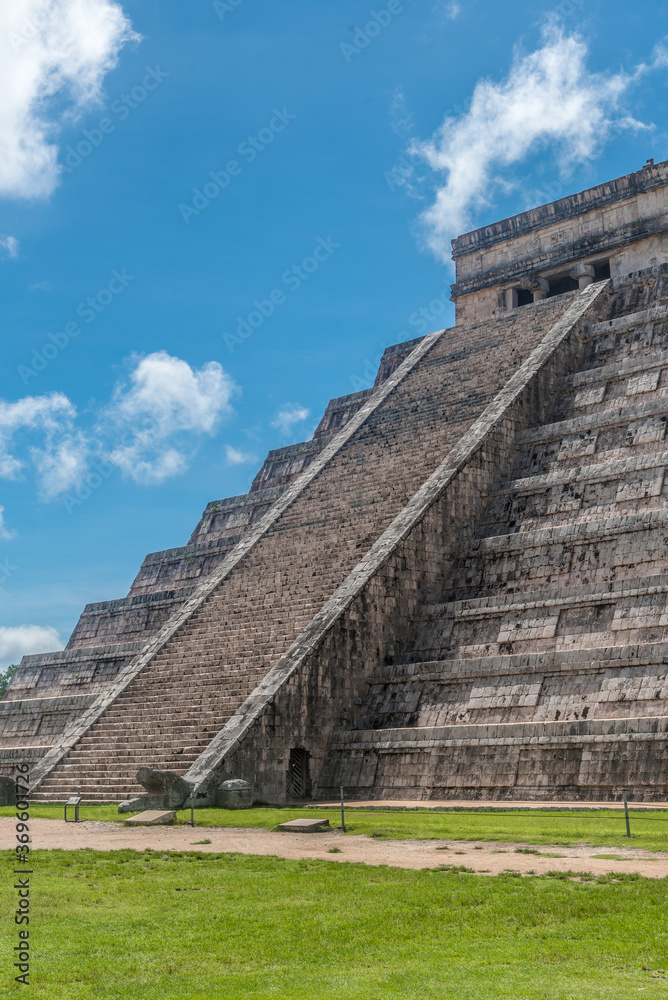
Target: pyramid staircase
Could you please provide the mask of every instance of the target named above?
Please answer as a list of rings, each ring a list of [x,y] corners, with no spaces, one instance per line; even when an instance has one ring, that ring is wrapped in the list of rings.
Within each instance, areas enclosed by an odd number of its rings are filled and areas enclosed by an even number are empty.
[[[344,784],[350,797],[605,798],[629,784],[637,798],[667,797],[668,650],[668,300],[659,297],[640,310],[620,303],[610,319],[591,326],[581,368],[556,380],[545,421],[524,431],[517,440],[513,474],[489,498],[474,537],[463,544],[441,599],[422,605],[374,673],[353,729],[337,731],[320,781],[324,795]],[[540,747],[551,762],[537,763]]]
[[[311,649],[313,629],[338,607],[336,596],[381,537],[526,359],[565,314],[579,318],[606,289],[598,285],[592,294],[559,296],[509,315],[497,324],[480,324],[464,332],[456,327],[392,349],[381,365],[375,389],[337,407],[346,418],[326,426],[329,439],[301,473],[295,471],[299,456],[283,454],[271,477],[260,476],[262,489],[283,490],[262,518],[249,525],[223,562],[203,579],[159,633],[119,673],[105,695],[56,742],[36,770],[34,800],[60,801],[76,791],[89,801],[118,801],[142,792],[135,779],[137,767],[149,765],[191,776],[212,752],[217,740],[272,686],[271,675],[293,648]],[[291,730],[305,720],[326,740],[342,700],[350,698],[355,681],[347,654],[325,682],[323,708],[295,708],[295,714],[272,708],[273,728]],[[261,756],[274,771],[266,796],[285,795],[283,756],[287,751],[262,750]],[[215,511],[207,513],[193,539],[199,546],[217,530]],[[138,579],[139,586],[165,587],[165,578],[152,569],[148,560]]]
[[[11,773],[16,761],[38,761],[96,700],[110,688],[120,673],[183,605],[201,581],[210,576],[245,535],[319,454],[372,394],[373,387],[331,400],[311,440],[272,450],[253,481],[249,493],[208,503],[187,545],[147,554],[126,598],[87,604],[64,650],[25,656],[4,697],[0,701],[0,773]],[[406,356],[415,342],[387,348],[375,383],[380,385]],[[192,752],[179,744],[174,766],[192,758]],[[204,728],[197,746],[206,745],[208,730]]]

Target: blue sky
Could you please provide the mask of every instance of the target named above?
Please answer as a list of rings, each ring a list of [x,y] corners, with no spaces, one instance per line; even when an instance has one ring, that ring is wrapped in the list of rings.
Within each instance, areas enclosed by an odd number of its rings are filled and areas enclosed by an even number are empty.
[[[2,116],[0,129],[0,665],[65,642],[85,602],[124,596],[145,553],[185,543],[208,500],[245,492],[268,449],[309,438],[329,398],[368,386],[383,347],[451,324],[449,238],[465,230],[640,168],[648,157],[668,157],[666,109],[668,5],[567,0],[563,3],[417,0],[263,3],[239,0],[185,4],[180,0],[8,0],[0,16]]]

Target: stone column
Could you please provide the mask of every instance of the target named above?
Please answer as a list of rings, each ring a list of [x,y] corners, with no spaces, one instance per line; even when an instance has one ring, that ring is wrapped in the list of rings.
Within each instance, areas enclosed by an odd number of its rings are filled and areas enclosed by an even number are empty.
[[[505,308],[509,311],[518,307],[518,292],[516,288],[509,288],[504,291],[505,299]]]
[[[549,291],[549,282],[545,279],[537,275],[525,275],[520,281],[521,288],[533,292],[534,297],[534,301],[542,300],[548,297]]]
[[[570,277],[578,280],[579,288],[581,290],[594,283],[595,269],[593,265],[590,265],[581,263],[573,266],[569,272]]]

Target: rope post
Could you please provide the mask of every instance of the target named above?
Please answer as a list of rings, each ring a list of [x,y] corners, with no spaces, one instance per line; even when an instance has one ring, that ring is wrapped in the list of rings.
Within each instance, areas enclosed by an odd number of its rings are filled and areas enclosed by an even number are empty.
[[[341,821],[342,831],[345,832],[346,830],[345,822],[344,805],[344,790],[343,786],[340,786],[341,811]]]
[[[628,803],[627,798],[627,791],[623,789],[623,799],[625,814],[626,828],[627,832],[626,835],[630,840],[631,836],[629,817]]]

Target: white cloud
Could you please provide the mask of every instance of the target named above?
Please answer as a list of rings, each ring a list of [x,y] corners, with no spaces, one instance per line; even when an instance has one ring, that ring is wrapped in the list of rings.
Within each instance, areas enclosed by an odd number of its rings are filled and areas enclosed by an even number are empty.
[[[310,410],[298,404],[285,404],[279,411],[276,416],[271,422],[271,426],[280,430],[283,435],[288,436],[290,435],[295,424],[300,423],[307,419],[310,414]]]
[[[226,445],[226,461],[231,465],[237,465],[255,463],[258,461],[257,457],[251,453],[241,451],[229,445]]]
[[[0,66],[0,88],[3,98],[0,108],[0,196],[29,198],[49,196],[57,184],[59,171],[57,163],[58,149],[55,140],[59,127],[99,101],[105,75],[116,65],[120,49],[127,41],[137,38],[120,4],[112,0],[3,0],[0,10],[0,37],[4,44]]]
[[[24,458],[17,455],[16,437],[22,432],[38,432],[44,438],[43,455],[51,454],[59,438],[71,428],[77,412],[67,397],[61,393],[55,392],[41,397],[29,396],[15,402],[0,401],[0,478],[15,479],[21,474],[26,464]],[[21,448],[21,455],[25,455],[25,449]]]
[[[74,488],[82,482],[87,471],[90,457],[90,445],[84,434],[80,432],[62,433],[57,437],[52,436],[48,439],[46,447],[42,448],[31,447],[30,454],[38,476],[41,498],[48,501],[55,499],[65,492]]]
[[[5,523],[4,516],[5,507],[0,506],[0,539],[9,540],[15,537],[16,533],[15,531],[9,529]]]
[[[222,418],[232,412],[231,399],[239,389],[218,362],[209,362],[196,371],[184,361],[161,351],[142,358],[133,358],[134,367],[130,374],[129,385],[118,385],[99,427],[100,433],[106,436],[113,432],[115,439],[107,451],[107,458],[138,483],[146,484],[159,483],[186,470],[193,450],[193,438],[205,434],[213,434]]]
[[[0,667],[4,668],[13,663],[18,663],[22,656],[42,652],[49,652],[61,649],[63,645],[60,635],[54,628],[34,625],[24,625],[13,627],[0,627]]]
[[[19,242],[14,236],[5,236],[0,238],[0,247],[4,252],[5,256],[11,259],[16,259],[18,256],[19,246]]]
[[[456,0],[452,0],[452,1],[445,4],[444,12],[445,16],[448,20],[455,20],[460,14],[462,9],[460,3],[456,2]]]
[[[585,42],[577,36],[567,36],[559,29],[551,26],[546,29],[543,46],[531,54],[516,56],[507,78],[499,83],[481,79],[476,85],[468,112],[458,118],[447,117],[430,141],[414,144],[412,152],[425,160],[433,170],[445,174],[445,182],[438,188],[435,203],[422,215],[429,247],[443,260],[450,260],[450,239],[470,228],[474,211],[491,204],[495,191],[508,185],[509,179],[502,171],[542,148],[553,147],[563,174],[576,164],[592,160],[607,139],[618,129],[645,127],[627,116],[614,118],[620,99],[636,77],[622,73],[607,75],[591,73],[586,66],[588,51]],[[657,49],[655,60],[663,58]]]
[[[14,402],[0,400],[0,479],[15,480],[23,478],[30,467],[35,472],[40,500],[51,501],[84,483],[93,463],[98,460],[109,461],[139,484],[160,483],[187,470],[199,436],[214,434],[222,418],[232,413],[231,399],[239,388],[217,362],[210,362],[198,370],[163,351],[142,358],[132,357],[128,383],[116,386],[110,403],[99,411],[87,428],[81,429],[75,407],[64,394],[55,392],[44,396],[28,396]],[[234,449],[228,449],[227,459],[233,464],[257,459]],[[0,539],[2,535],[2,520],[0,516]]]
[[[668,48],[666,44],[666,39],[664,39],[655,45],[652,55],[652,61],[648,69],[663,69],[668,68]]]
[[[15,480],[23,474],[28,464],[25,458],[29,457],[37,475],[39,493],[42,499],[51,500],[80,481],[87,465],[89,446],[83,434],[75,429],[76,409],[64,394],[55,392],[41,397],[26,397],[15,402],[0,401],[0,478]],[[40,444],[34,444],[34,435],[38,436]]]

